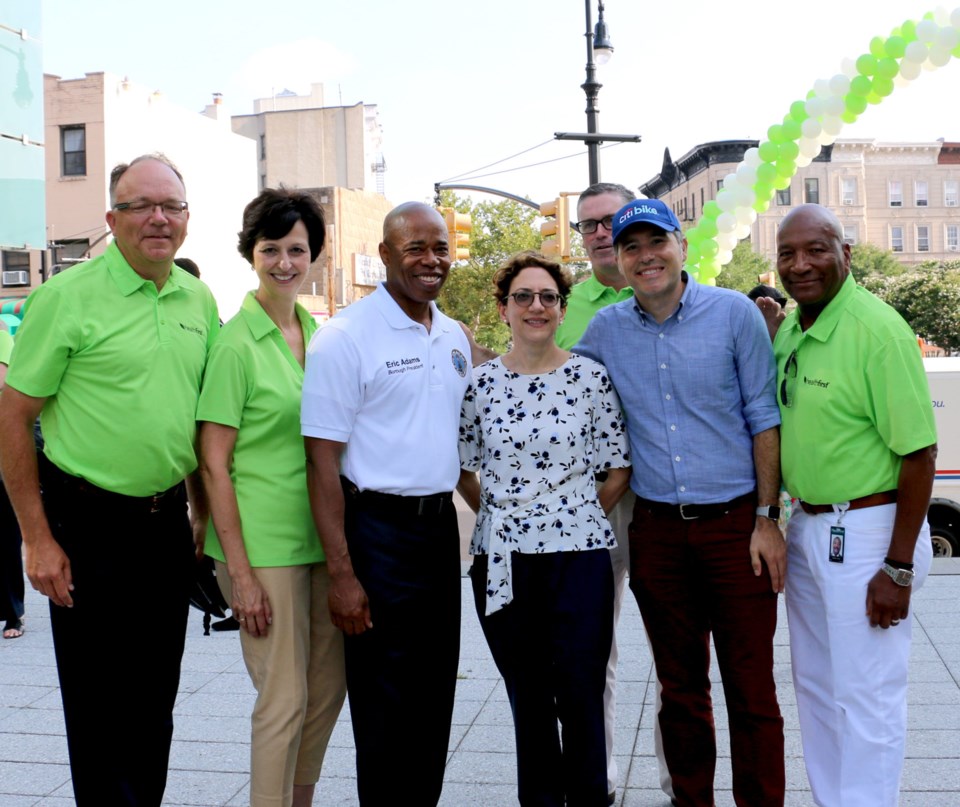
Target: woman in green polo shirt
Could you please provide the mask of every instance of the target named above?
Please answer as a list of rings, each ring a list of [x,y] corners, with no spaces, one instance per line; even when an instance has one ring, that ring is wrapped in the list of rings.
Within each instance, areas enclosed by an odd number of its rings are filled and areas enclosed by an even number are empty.
[[[317,325],[295,298],[311,263],[320,255],[326,233],[322,212],[310,194],[282,189],[265,189],[245,208],[238,248],[256,272],[260,287],[245,298],[240,312],[224,326],[209,358],[199,405],[201,469],[208,493],[212,520],[204,551],[215,559],[221,588],[239,623],[243,657],[258,694],[252,717],[250,805],[311,805],[326,748],[345,696],[342,635],[331,623],[327,603],[328,578],[324,556],[311,514],[306,485],[304,445],[300,433],[300,401],[306,347]]]

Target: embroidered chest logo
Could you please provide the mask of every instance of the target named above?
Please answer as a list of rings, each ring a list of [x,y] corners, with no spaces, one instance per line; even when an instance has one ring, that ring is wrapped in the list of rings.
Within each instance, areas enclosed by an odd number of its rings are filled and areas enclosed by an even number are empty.
[[[423,361],[418,357],[408,357],[395,360],[386,360],[385,365],[389,375],[400,374],[407,372],[409,370],[415,370],[423,368]]]
[[[826,389],[829,386],[830,382],[819,379],[811,378],[804,376],[803,379],[805,385],[818,387]]]
[[[468,365],[467,366],[467,361],[463,353],[457,349],[452,349],[451,356],[452,363],[455,369],[461,377],[465,377]]]

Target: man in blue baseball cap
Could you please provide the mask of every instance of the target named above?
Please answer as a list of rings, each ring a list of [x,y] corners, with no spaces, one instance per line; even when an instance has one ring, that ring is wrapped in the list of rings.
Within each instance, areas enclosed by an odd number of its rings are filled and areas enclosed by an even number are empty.
[[[620,270],[633,290],[632,298],[597,311],[575,351],[605,364],[625,410],[634,468],[630,486],[637,497],[630,529],[630,585],[643,615],[662,688],[662,704],[658,718],[677,805],[713,805],[716,746],[709,680],[709,642],[712,633],[722,677],[730,726],[734,800],[739,804],[783,805],[785,787],[783,726],[773,676],[773,647],[778,595],[783,589],[786,549],[779,527],[779,415],[775,394],[776,371],[767,327],[756,305],[741,293],[699,284],[683,267],[687,247],[678,218],[661,200],[640,198],[623,206],[612,219],[612,238]]]

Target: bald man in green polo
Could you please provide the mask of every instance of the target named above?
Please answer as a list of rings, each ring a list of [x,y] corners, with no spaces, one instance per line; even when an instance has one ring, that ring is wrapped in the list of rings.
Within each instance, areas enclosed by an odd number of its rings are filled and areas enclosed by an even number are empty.
[[[206,508],[194,501],[194,530],[188,520],[185,479],[195,471],[195,412],[207,353],[218,331],[217,307],[207,286],[172,264],[185,235],[189,215],[182,176],[163,155],[146,155],[112,170],[107,223],[115,238],[103,255],[52,278],[29,297],[0,404],[0,455],[3,476],[23,532],[27,574],[33,587],[48,597],[76,803],[81,807],[109,805],[160,805],[164,791],[195,554],[193,535],[202,535]],[[32,425],[39,414],[46,443],[43,455],[36,455]]]

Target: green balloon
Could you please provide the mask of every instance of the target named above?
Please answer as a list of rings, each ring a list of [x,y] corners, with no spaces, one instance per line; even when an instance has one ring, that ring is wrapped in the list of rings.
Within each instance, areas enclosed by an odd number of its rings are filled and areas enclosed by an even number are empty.
[[[758,148],[758,154],[763,162],[771,163],[777,159],[779,152],[777,144],[768,140],[761,142]]]
[[[857,96],[866,96],[869,92],[871,88],[871,79],[864,75],[858,75],[850,81],[850,93]]]
[[[799,154],[799,145],[792,139],[785,142],[780,145],[778,161],[795,161]],[[798,124],[798,130],[797,137],[800,137],[799,126]]]
[[[757,184],[767,183],[771,183],[777,174],[776,169],[772,163],[764,162],[757,166]]]
[[[705,243],[706,244],[713,243],[710,239],[714,238],[718,233],[718,227],[715,219],[705,219],[700,222],[699,227],[701,233],[703,237],[700,245],[701,253],[703,253]]]
[[[774,193],[773,183],[777,178],[775,174],[768,181],[762,182],[758,182],[754,185],[753,189],[757,199],[759,200],[764,199],[768,200],[772,198]]]
[[[876,36],[871,39],[869,47],[871,54],[879,59],[885,55],[885,44],[883,38],[879,36]]]
[[[960,58],[960,44],[958,44],[958,46],[951,51],[951,54],[955,57]]]
[[[687,263],[695,265],[699,262],[701,256],[699,246],[698,244],[691,244],[688,238],[687,249]]]
[[[864,54],[856,59],[856,69],[861,75],[868,76],[873,76],[876,70],[877,62],[876,57],[871,54]]]
[[[707,218],[715,220],[720,213],[722,212],[715,200],[709,200],[703,206],[703,218]]]
[[[865,95],[856,95],[852,93],[848,93],[845,97],[845,101],[846,111],[856,115],[863,114],[867,107],[867,100]]]
[[[779,160],[776,166],[778,177],[785,177],[789,179],[797,170],[796,164],[794,160]],[[774,184],[776,188],[776,180]]]
[[[782,130],[785,140],[781,145],[781,156],[784,145],[788,145],[792,141],[798,140],[802,133],[800,122],[789,116],[784,118],[782,126]]]
[[[852,124],[858,119],[858,115],[852,112],[847,108],[840,116],[843,121],[848,124]]]
[[[883,77],[878,75],[874,78],[872,86],[874,91],[878,96],[883,97],[889,96],[894,91],[894,83],[892,79]]]
[[[701,264],[704,260],[709,261],[715,257],[719,250],[717,243],[713,240],[705,240],[701,245]]]
[[[778,124],[773,124],[768,128],[767,133],[769,140],[775,143],[781,143],[784,139],[782,126]]]
[[[899,73],[899,64],[894,58],[884,57],[878,61],[875,78],[889,79],[893,79]]]
[[[766,212],[769,209],[770,203],[769,199],[762,199],[758,198],[754,203],[753,208],[758,214]]]
[[[867,102],[870,104],[877,105],[881,103],[883,99],[883,97],[874,91],[871,91],[866,97]]]
[[[774,180],[773,187],[777,190],[784,190],[790,186],[791,181],[791,177],[787,176],[780,175]]]
[[[900,31],[901,31],[901,35],[906,43],[909,43],[917,39],[915,23],[911,20],[907,20],[902,25]]]
[[[801,123],[809,117],[808,113],[806,112],[805,101],[795,101],[790,107],[790,116],[795,120]]]
[[[886,55],[893,59],[900,59],[905,55],[906,42],[901,35],[893,35],[887,39],[885,47]]]

